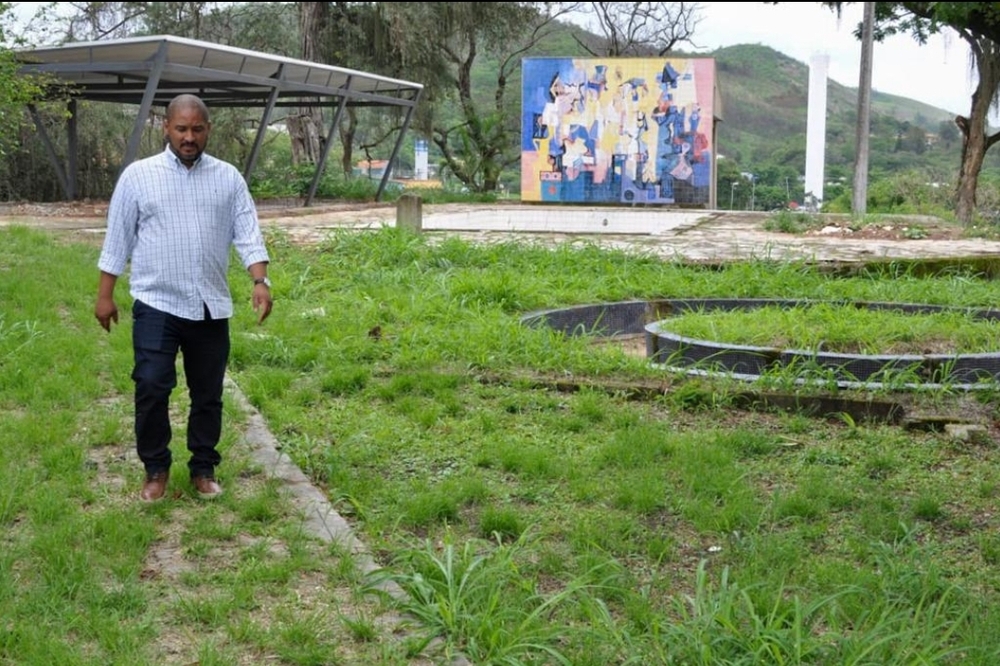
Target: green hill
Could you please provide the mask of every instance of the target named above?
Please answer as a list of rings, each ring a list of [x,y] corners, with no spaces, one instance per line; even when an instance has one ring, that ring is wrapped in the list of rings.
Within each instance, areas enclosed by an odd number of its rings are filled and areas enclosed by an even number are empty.
[[[740,173],[755,173],[757,205],[773,206],[802,198],[805,163],[809,66],[768,46],[744,43],[698,54],[675,52],[670,57],[714,57],[722,109],[716,109],[718,117],[716,154],[720,156],[717,187],[720,206],[729,204],[730,185],[740,179]],[[961,140],[951,112],[909,98],[872,91],[869,173],[871,181],[893,174],[916,173],[926,182],[946,182],[955,179],[960,165]],[[825,177],[831,188],[824,193],[827,200],[837,195],[837,182],[849,185],[853,178],[858,89],[829,79],[827,93]],[[574,32],[582,39],[597,37],[569,24],[541,47],[528,54],[534,56],[588,57],[572,37]],[[988,156],[982,174],[1000,174],[1000,151]],[[472,73],[492,77],[496,62],[484,57]],[[484,96],[494,90],[488,86],[479,92]],[[736,188],[736,195],[749,194]]]
[[[742,170],[752,170],[758,163],[794,168],[801,174],[804,169],[809,69],[807,65],[764,45],[738,45],[719,49],[709,55],[715,59],[722,106],[718,137],[718,153],[741,164]],[[910,99],[875,91],[872,96],[870,148],[870,172],[875,175],[910,170],[937,172],[957,171],[960,157],[960,145],[951,112]],[[827,142],[826,165],[829,178],[850,177],[853,168],[857,110],[857,89],[829,80],[827,92]]]

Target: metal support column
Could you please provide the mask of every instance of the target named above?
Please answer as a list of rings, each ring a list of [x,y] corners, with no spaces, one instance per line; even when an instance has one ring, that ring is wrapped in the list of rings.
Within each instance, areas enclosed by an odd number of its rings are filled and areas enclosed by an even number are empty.
[[[124,169],[136,159],[144,127],[152,106],[159,85],[159,81],[165,66],[167,47],[167,42],[163,40],[150,62],[150,72],[131,136],[128,141],[124,158],[117,175],[119,177]]]
[[[36,106],[29,103],[28,108],[30,115],[31,115],[50,161],[52,165],[61,188],[68,199],[72,199],[72,192],[67,177],[66,171],[64,166],[60,161],[55,148],[46,130]]]
[[[314,199],[319,180],[325,168],[325,164],[330,150],[333,144],[333,140],[346,106],[347,96],[345,95],[340,98],[338,107],[331,122],[328,134],[320,155],[312,181],[303,206],[309,207]],[[352,79],[349,77],[344,87],[349,88]]]
[[[265,107],[255,139],[243,173],[245,181],[249,182],[258,155],[268,128],[271,115],[276,104],[281,89],[284,66],[283,62],[279,67],[275,77],[276,81],[272,89]]]
[[[408,110],[404,122],[381,180],[376,195],[376,201],[380,201],[391,173],[392,167],[398,155],[399,150],[404,139],[422,92],[422,90],[418,92],[413,101],[413,105]]]
[[[75,98],[68,101],[68,115],[66,123],[67,137],[67,171],[66,175],[67,185],[67,195],[70,200],[76,200],[80,193],[78,186],[78,155],[79,147],[77,114],[78,106]]]

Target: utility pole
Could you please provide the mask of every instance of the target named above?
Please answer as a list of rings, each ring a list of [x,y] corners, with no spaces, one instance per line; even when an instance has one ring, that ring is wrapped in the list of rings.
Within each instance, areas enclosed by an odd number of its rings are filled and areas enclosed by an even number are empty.
[[[856,150],[853,186],[852,213],[856,217],[863,217],[866,213],[868,174],[870,119],[870,108],[875,2],[865,2],[862,32],[862,53],[861,57],[856,136]]]

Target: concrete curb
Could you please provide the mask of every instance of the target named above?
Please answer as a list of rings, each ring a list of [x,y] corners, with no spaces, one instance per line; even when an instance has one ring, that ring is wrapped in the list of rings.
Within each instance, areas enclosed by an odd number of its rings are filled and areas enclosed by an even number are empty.
[[[226,385],[238,407],[246,416],[247,424],[243,439],[250,451],[253,460],[262,466],[268,475],[283,482],[283,488],[303,517],[305,530],[326,543],[337,543],[351,553],[361,572],[367,575],[381,568],[365,544],[356,537],[348,523],[333,507],[324,493],[312,484],[308,478],[287,455],[280,451],[277,440],[270,431],[260,413],[250,402],[232,379],[227,376]],[[389,581],[379,583],[378,588],[398,601],[406,598],[405,592],[395,583]],[[472,666],[464,656],[457,655],[449,661],[450,666]],[[405,623],[403,617],[397,615],[390,619],[401,625]],[[428,647],[440,646],[440,640],[433,640]]]
[[[262,416],[252,405],[236,384],[228,377],[226,382],[239,408],[247,415],[247,426],[244,437],[255,461],[264,467],[270,477],[283,481],[286,489],[302,513],[305,524],[310,533],[327,542],[337,543],[356,556],[365,573],[369,573],[379,567],[364,544],[354,535],[347,522],[332,506],[326,497],[291,460],[286,454],[280,452],[276,438],[270,432]]]

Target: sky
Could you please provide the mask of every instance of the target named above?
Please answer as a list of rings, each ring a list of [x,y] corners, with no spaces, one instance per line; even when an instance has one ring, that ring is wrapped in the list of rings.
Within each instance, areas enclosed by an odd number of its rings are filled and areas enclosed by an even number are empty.
[[[862,17],[862,3],[845,4],[841,19],[817,2],[784,2],[774,5],[757,2],[701,2],[701,19],[696,28],[694,41],[696,48],[681,47],[684,51],[705,52],[721,47],[739,44],[763,44],[808,65],[813,55],[824,54],[829,56],[829,78],[845,86],[858,87],[860,79],[860,42],[851,34]],[[955,32],[951,31],[945,36],[934,36],[923,47],[908,35],[895,36],[873,46],[872,85],[875,90],[921,101],[957,114],[968,115],[975,78],[969,72],[968,48]],[[27,16],[39,6],[50,3],[23,2],[13,4],[21,17]]]
[[[828,77],[840,84],[855,88],[859,86],[861,45],[852,33],[863,17],[863,2],[845,5],[840,20],[835,13],[816,2],[782,2],[775,6],[762,3],[702,2],[701,20],[695,31],[696,53],[738,44],[763,44],[807,65],[815,54],[829,55]],[[946,36],[935,36],[922,46],[908,35],[897,35],[874,45],[872,61],[872,89],[913,99],[959,114],[968,115],[976,78],[969,75],[969,47],[950,29]]]

